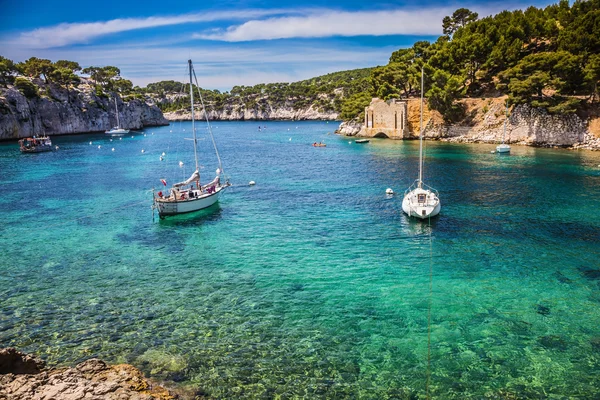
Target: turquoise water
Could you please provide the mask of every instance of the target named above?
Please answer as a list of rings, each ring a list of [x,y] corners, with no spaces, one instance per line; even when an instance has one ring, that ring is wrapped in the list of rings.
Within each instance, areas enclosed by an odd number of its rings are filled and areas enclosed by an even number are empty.
[[[322,122],[268,122],[260,133],[257,122],[216,122],[213,127],[225,169],[233,184],[215,208],[162,221],[152,215],[150,188],[161,188],[160,177],[172,183],[191,174],[193,159],[189,122],[154,128],[112,142],[100,135],[54,137],[58,152],[20,155],[16,144],[0,143],[1,216],[0,235],[0,345],[38,354],[52,364],[71,364],[96,356],[110,362],[129,362],[156,379],[168,381],[209,398],[323,398],[389,399],[394,398],[517,398],[594,399],[600,388],[600,153],[515,147],[509,157],[489,153],[495,146],[426,142],[425,182],[439,190],[442,203],[441,215],[429,223],[409,220],[401,213],[402,192],[417,177],[418,143],[374,140],[364,146],[331,134],[337,124]],[[214,155],[200,160],[207,178],[216,170]],[[312,148],[314,141],[326,141],[327,148]],[[384,194],[389,186],[398,193],[392,198]],[[201,150],[210,146],[208,139],[199,141]]]

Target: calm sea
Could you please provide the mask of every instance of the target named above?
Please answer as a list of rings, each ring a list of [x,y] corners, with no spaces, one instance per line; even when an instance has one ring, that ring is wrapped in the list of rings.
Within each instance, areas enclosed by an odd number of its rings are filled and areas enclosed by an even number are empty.
[[[441,215],[432,221],[410,221],[401,212],[402,193],[418,175],[418,141],[373,140],[364,146],[332,133],[338,124],[322,122],[215,122],[213,128],[226,173],[233,184],[216,207],[194,214],[161,220],[151,210],[151,188],[162,189],[161,177],[170,184],[188,177],[194,169],[190,122],[184,122],[112,139],[95,134],[53,138],[59,149],[51,153],[21,155],[15,143],[0,143],[0,345],[38,354],[52,365],[73,364],[92,357],[135,365],[154,378],[169,381],[210,398],[355,399],[422,398],[597,398],[600,388],[600,153],[514,146],[509,157],[489,153],[495,146],[426,142],[425,182],[438,189],[442,204]],[[217,165],[204,125],[200,125],[201,174],[212,179]],[[386,187],[397,191],[394,197],[385,196]],[[327,143],[327,147],[311,147],[314,141]]]

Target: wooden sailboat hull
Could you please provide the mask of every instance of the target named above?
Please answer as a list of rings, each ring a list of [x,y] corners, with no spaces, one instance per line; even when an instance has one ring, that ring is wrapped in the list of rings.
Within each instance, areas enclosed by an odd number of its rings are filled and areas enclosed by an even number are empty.
[[[155,205],[160,216],[169,216],[187,213],[201,210],[209,207],[218,202],[220,194],[226,187],[218,187],[214,193],[204,195],[200,197],[192,199],[188,198],[184,200],[175,200],[155,198]]]

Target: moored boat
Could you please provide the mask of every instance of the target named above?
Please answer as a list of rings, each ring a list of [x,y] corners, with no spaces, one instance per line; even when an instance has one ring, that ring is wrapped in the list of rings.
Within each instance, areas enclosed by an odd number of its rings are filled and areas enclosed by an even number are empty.
[[[52,143],[49,137],[45,136],[37,137],[35,136],[19,140],[20,151],[24,153],[36,153],[43,152],[52,151]]]
[[[131,131],[129,129],[125,129],[120,126],[120,123],[119,114],[116,96],[115,94],[115,106],[117,125],[104,133],[108,136],[123,136],[128,133]]]
[[[221,193],[230,185],[228,181],[221,182],[220,176],[223,172],[220,157],[213,137],[211,127],[206,112],[204,112],[205,117],[209,134],[212,140],[219,166],[216,171],[216,175],[208,184],[200,184],[200,168],[198,159],[198,155],[194,108],[194,86],[192,80],[192,74],[195,78],[195,72],[193,68],[192,61],[188,59],[190,86],[190,91],[191,113],[195,163],[195,170],[189,178],[183,182],[175,183],[167,193],[160,191],[154,196],[154,206],[158,211],[160,218],[201,210],[211,206],[217,202]],[[196,85],[203,110],[204,106],[201,93],[196,80]],[[161,182],[166,186],[166,180],[161,178]]]
[[[430,187],[423,182],[423,107],[424,85],[424,72],[422,68],[421,85],[420,120],[419,147],[419,177],[405,192],[402,204],[402,210],[410,217],[422,219],[433,217],[439,214],[441,207],[438,191]]]

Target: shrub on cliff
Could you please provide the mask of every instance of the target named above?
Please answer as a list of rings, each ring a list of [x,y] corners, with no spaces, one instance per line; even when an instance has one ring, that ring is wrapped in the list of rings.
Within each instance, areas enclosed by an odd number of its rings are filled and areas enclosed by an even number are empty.
[[[39,96],[37,86],[30,81],[26,78],[22,77],[17,77],[15,80],[15,86],[22,94],[28,98],[33,98]]]

